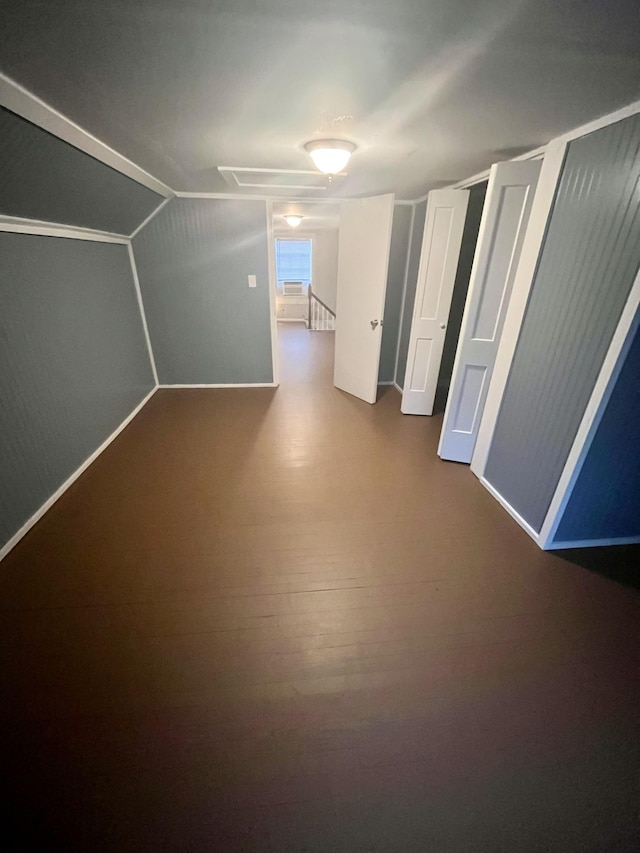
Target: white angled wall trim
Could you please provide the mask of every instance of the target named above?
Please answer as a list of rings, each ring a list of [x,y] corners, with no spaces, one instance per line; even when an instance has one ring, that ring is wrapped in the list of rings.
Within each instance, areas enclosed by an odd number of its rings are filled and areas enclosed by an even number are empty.
[[[540,544],[543,549],[558,548],[558,544],[552,542],[590,448],[623,364],[630,342],[630,333],[640,309],[640,269],[636,275],[633,286],[624,308],[578,430],[540,532]]]
[[[544,158],[516,273],[493,371],[471,464],[471,470],[479,477],[483,478],[502,400],[513,359],[548,222],[551,213],[567,147],[566,143],[555,141],[549,144]]]
[[[129,239],[133,239],[146,226],[168,203],[175,196],[171,195],[173,196],[166,197],[147,217],[131,234]]]
[[[230,383],[208,384],[161,384],[157,387],[160,389],[222,389],[247,388],[273,388],[278,387],[277,383],[272,382],[270,383]]]
[[[141,291],[135,258],[130,241],[128,244],[128,252],[135,289],[145,337],[154,380],[157,389],[159,383],[157,369],[147,322],[145,309]]]
[[[103,452],[131,422],[155,393],[157,389],[153,388],[149,393],[135,408],[116,429],[80,466],[50,497],[0,550],[0,561],[6,556],[64,493],[80,476]]]
[[[130,178],[159,194],[167,196],[173,194],[171,188],[101,141],[12,79],[0,72],[0,105],[36,125]]]
[[[128,236],[73,226],[67,226],[59,224],[13,217],[0,217],[0,232],[18,233],[83,240],[98,242],[114,243],[127,245],[129,241]]]
[[[539,535],[534,529],[508,502],[493,486],[482,477],[480,477],[480,482],[508,513],[537,544],[539,544]]]

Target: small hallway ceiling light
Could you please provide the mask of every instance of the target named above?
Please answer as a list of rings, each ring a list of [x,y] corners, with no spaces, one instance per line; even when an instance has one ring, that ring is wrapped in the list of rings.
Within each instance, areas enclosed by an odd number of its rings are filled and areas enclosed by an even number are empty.
[[[295,214],[288,214],[283,217],[289,226],[293,228],[297,228],[301,224],[303,217],[299,215]]]
[[[304,146],[317,168],[325,174],[334,175],[339,173],[344,169],[356,147],[353,143],[344,140],[326,139],[308,141]]]

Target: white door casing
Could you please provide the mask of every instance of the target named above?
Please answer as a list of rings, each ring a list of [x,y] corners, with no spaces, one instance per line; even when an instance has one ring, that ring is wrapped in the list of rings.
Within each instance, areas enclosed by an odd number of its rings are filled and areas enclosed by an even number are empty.
[[[438,454],[443,459],[467,463],[471,461],[517,267],[541,167],[541,160],[498,163],[491,167],[486,199],[484,205],[465,308],[439,445]]]
[[[502,401],[513,359],[548,222],[551,214],[567,148],[567,142],[560,138],[547,144],[544,155],[527,227],[515,273],[511,296],[505,315],[502,331],[471,461],[471,471],[484,483],[484,473]]]
[[[428,196],[424,232],[404,383],[401,410],[404,414],[432,415],[438,379],[460,250],[469,195],[468,190],[432,190]]]
[[[334,386],[370,403],[376,403],[383,316],[386,291],[394,202],[394,194],[345,201],[341,205],[339,239],[334,375]]]

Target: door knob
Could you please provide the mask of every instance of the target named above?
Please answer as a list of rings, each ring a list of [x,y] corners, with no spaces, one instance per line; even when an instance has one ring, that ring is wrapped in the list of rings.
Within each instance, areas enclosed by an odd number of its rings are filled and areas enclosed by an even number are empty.
[[[379,321],[377,320],[372,320],[370,322],[372,330],[375,330],[378,325],[379,325]]]
[[[442,330],[446,329],[446,324],[441,322],[440,327]]]

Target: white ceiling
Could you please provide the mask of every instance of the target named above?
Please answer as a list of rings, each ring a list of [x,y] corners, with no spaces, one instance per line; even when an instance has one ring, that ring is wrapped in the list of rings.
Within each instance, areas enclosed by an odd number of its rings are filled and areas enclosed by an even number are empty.
[[[108,144],[177,190],[230,192],[216,166],[310,169],[310,162],[301,144],[317,135],[345,136],[358,144],[347,178],[322,193],[332,197],[395,191],[400,198],[416,198],[430,188],[465,178],[499,160],[536,147],[553,137],[640,97],[639,0],[201,0],[4,0],[0,6],[0,69]]]
[[[296,201],[273,202],[273,222],[274,228],[288,232],[313,231],[339,228],[340,218],[340,205],[333,203],[312,203]],[[295,229],[289,227],[283,218],[288,213],[294,213],[303,217],[303,222]]]

